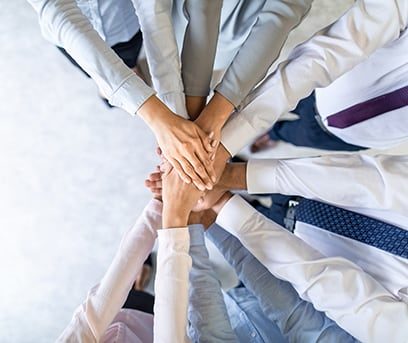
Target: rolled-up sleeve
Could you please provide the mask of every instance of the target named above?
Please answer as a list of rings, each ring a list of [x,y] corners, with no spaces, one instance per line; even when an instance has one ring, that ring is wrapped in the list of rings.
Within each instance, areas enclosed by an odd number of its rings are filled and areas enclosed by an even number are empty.
[[[402,30],[407,27],[408,14],[408,2],[404,0],[359,0],[338,20],[318,33],[308,41],[300,45],[294,49],[287,60],[280,64],[276,72],[267,77],[265,81],[252,92],[248,96],[239,108],[240,112],[227,123],[223,130],[222,143],[229,152],[234,155],[255,138],[273,126],[279,117],[296,106],[297,102],[308,95],[316,88],[326,86],[364,60],[377,49],[398,38]]]
[[[250,92],[265,76],[268,70],[278,57],[283,46],[289,34],[300,22],[310,8],[313,0],[282,0],[284,1],[267,0],[258,16],[257,20],[249,35],[226,72],[220,84],[216,87],[216,91],[225,97],[237,108],[243,100]]]
[[[49,37],[57,44],[65,48],[75,60],[91,77],[96,83],[101,91],[108,99],[111,104],[121,108],[133,115],[137,112],[141,105],[151,96],[155,93],[151,88],[130,69],[123,62],[109,46],[105,43],[94,29],[88,19],[84,16],[74,0],[27,0],[38,13],[41,27],[44,34]]]

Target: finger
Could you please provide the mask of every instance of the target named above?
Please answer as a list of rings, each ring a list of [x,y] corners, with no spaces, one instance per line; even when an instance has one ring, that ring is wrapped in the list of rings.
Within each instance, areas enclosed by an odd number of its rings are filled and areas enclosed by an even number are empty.
[[[156,148],[156,152],[159,157],[163,156],[162,155],[162,151],[160,147],[159,146]]]
[[[211,161],[211,156],[209,156],[201,151],[196,151],[195,159],[192,160],[193,167],[194,167],[196,171],[204,181],[208,179],[207,183],[210,183],[211,186],[215,184],[216,180],[216,174],[214,169],[213,164]],[[210,188],[206,187],[209,189],[212,189],[212,187]]]
[[[148,179],[152,181],[157,181],[161,180],[161,173],[159,172],[155,172],[150,174],[149,173],[149,177]]]
[[[173,159],[170,161],[169,161],[175,169],[182,180],[186,183],[190,184],[192,181],[192,180],[188,173],[186,173],[182,166],[177,160]],[[164,174],[167,175],[167,173]]]
[[[162,193],[162,189],[160,188],[161,189],[157,188],[153,188],[152,191],[152,193],[156,195],[160,195],[161,197]]]
[[[203,130],[199,129],[199,131],[198,131],[202,145],[207,153],[209,153],[213,152],[214,148],[213,149],[212,144],[214,136],[214,132],[211,132],[209,135],[204,132]]]
[[[206,189],[206,185],[204,181],[198,176],[189,160],[185,159],[182,159],[180,162],[184,170],[190,177],[195,186],[201,191],[203,191]]]
[[[149,188],[150,189],[154,188],[161,189],[162,187],[162,183],[161,181],[157,181],[145,180],[145,186]]]
[[[189,161],[193,168],[194,172],[198,175],[200,179],[205,185],[206,189],[211,189],[213,188],[213,184],[211,178],[211,177],[207,172],[205,166],[204,167],[205,164],[200,161],[199,157],[195,154],[193,154],[189,159]],[[207,156],[205,162],[207,165],[211,165],[211,164],[208,157]]]

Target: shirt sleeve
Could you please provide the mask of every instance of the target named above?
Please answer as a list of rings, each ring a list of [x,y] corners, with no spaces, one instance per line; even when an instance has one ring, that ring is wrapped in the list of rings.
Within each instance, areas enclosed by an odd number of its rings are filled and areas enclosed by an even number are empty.
[[[220,212],[217,218],[217,223],[238,238],[245,247],[274,275],[280,279],[290,282],[303,300],[312,302],[316,309],[324,312],[342,328],[358,339],[364,342],[404,342],[408,336],[408,305],[397,299],[375,280],[352,262],[340,257],[325,257],[296,236],[260,214],[241,198],[235,194],[226,204]]]
[[[379,155],[375,156],[359,155],[335,155],[321,157],[281,160],[249,160],[247,167],[247,185],[249,193],[279,193],[289,195],[298,195],[306,198],[319,200],[342,207],[353,208],[363,208],[394,211],[404,215],[406,214],[408,186],[405,180],[408,175],[408,156],[395,156]]]
[[[238,239],[215,224],[207,230],[207,235],[217,247],[221,253],[236,271],[239,278],[245,286],[257,299],[261,309],[270,321],[276,323],[280,330],[288,342],[336,342],[340,343],[347,342],[355,342],[355,339],[340,328],[322,312],[316,311],[311,303],[305,301],[300,298],[293,287],[287,282],[274,277],[241,243]]]
[[[186,0],[184,6],[185,13],[187,17],[188,23],[184,39],[182,54],[182,74],[186,96],[208,96],[210,89],[210,85],[213,72],[214,62],[217,46],[222,6],[223,0]]]
[[[122,239],[119,249],[107,271],[101,281],[100,284],[91,289],[85,301],[76,311],[70,323],[58,340],[60,342],[98,342],[101,338],[123,305],[131,288],[147,257],[152,250],[156,237],[156,231],[161,225],[161,212],[162,206],[160,201],[152,200],[146,207],[133,227]]]
[[[240,108],[241,112],[232,117],[223,129],[222,142],[231,155],[235,155],[255,138],[270,128],[281,115],[294,108],[299,100],[304,98],[316,88],[326,86],[364,60],[377,49],[398,38],[402,30],[407,27],[408,14],[408,2],[404,0],[360,0],[355,3],[341,18],[318,33],[308,41],[295,48],[285,62],[281,63],[275,72],[269,76],[245,99]]]
[[[188,116],[186,111],[184,90],[181,73],[181,66],[178,48],[172,21],[172,0],[132,0],[138,17],[143,37],[143,42],[154,89],[157,91],[159,97],[172,111],[188,120]]]
[[[192,225],[189,227],[190,239],[190,255],[192,259],[192,268],[190,274],[190,285],[188,317],[190,322],[189,335],[192,342],[237,342],[237,339],[232,329],[228,314],[221,290],[220,282],[216,279],[209,257],[207,249],[205,245],[204,232],[202,225]]]
[[[266,0],[266,1],[249,35],[226,72],[220,84],[216,87],[216,91],[221,94],[237,107],[257,84],[264,78],[268,70],[278,57],[285,42],[290,32],[295,28],[310,9],[313,0],[292,0],[276,1]]]
[[[181,228],[163,229],[158,231],[158,242],[157,267],[155,283],[154,325],[154,342],[168,343],[179,342],[190,342],[187,335],[188,284],[190,270],[192,263],[189,253],[189,236],[188,227]]]
[[[84,16],[74,0],[27,0],[38,13],[41,27],[44,34],[52,38],[58,45],[63,46],[74,59],[91,77],[96,83],[101,91],[108,99],[111,104],[121,108],[133,115],[138,111],[139,107],[155,92],[130,69],[123,62],[109,46],[105,43],[94,29],[88,19]]]

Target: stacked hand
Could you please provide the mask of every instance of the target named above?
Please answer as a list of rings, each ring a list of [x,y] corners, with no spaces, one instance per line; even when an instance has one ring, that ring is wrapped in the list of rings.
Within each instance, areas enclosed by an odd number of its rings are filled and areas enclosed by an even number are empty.
[[[211,161],[211,156],[213,156],[218,143],[213,139],[214,133],[209,132],[205,132],[195,123],[182,118],[173,113],[157,98],[153,96],[142,105],[138,112],[152,129],[155,135],[163,154],[185,183],[193,183],[199,190],[211,189],[216,180],[216,176]]]

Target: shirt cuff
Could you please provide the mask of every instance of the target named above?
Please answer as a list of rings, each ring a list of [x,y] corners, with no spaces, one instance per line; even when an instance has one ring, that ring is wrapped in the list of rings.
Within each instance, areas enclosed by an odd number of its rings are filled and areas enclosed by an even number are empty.
[[[256,159],[252,160],[249,160],[247,164],[247,175],[246,173],[247,189],[248,193],[252,194],[269,193],[276,193],[276,171],[278,164],[278,160],[264,159]]]
[[[242,101],[246,96],[246,94],[237,94],[237,90],[239,91],[240,87],[236,87],[231,83],[224,80],[216,86],[215,91],[219,93],[235,106],[235,108],[238,108]]]
[[[182,92],[170,92],[165,94],[159,93],[158,96],[166,105],[172,111],[176,114],[185,119],[189,119],[189,117],[187,113],[185,99],[185,94]]]
[[[193,246],[200,246],[205,245],[204,230],[203,225],[199,224],[192,224],[194,225],[189,225],[190,243],[190,247]]]
[[[252,140],[258,135],[258,131],[253,128],[243,116],[241,116],[239,112],[233,114],[224,127],[223,126],[222,133],[221,142],[222,144],[230,154],[231,156],[235,156],[242,148],[251,143]]]
[[[256,211],[254,208],[238,195],[234,195],[224,206],[219,213],[216,220],[216,223],[227,231],[232,233],[241,231],[241,229],[250,218]]]
[[[131,74],[124,82],[109,98],[109,103],[114,106],[119,107],[123,109],[132,115],[135,115],[139,109],[144,103],[150,97],[155,94],[155,91],[147,85],[145,83],[142,79],[135,74]]]
[[[159,244],[161,245],[160,250],[171,251],[184,252],[188,254],[190,241],[189,232],[188,227],[183,227],[179,228],[164,229],[158,230],[158,236]]]

